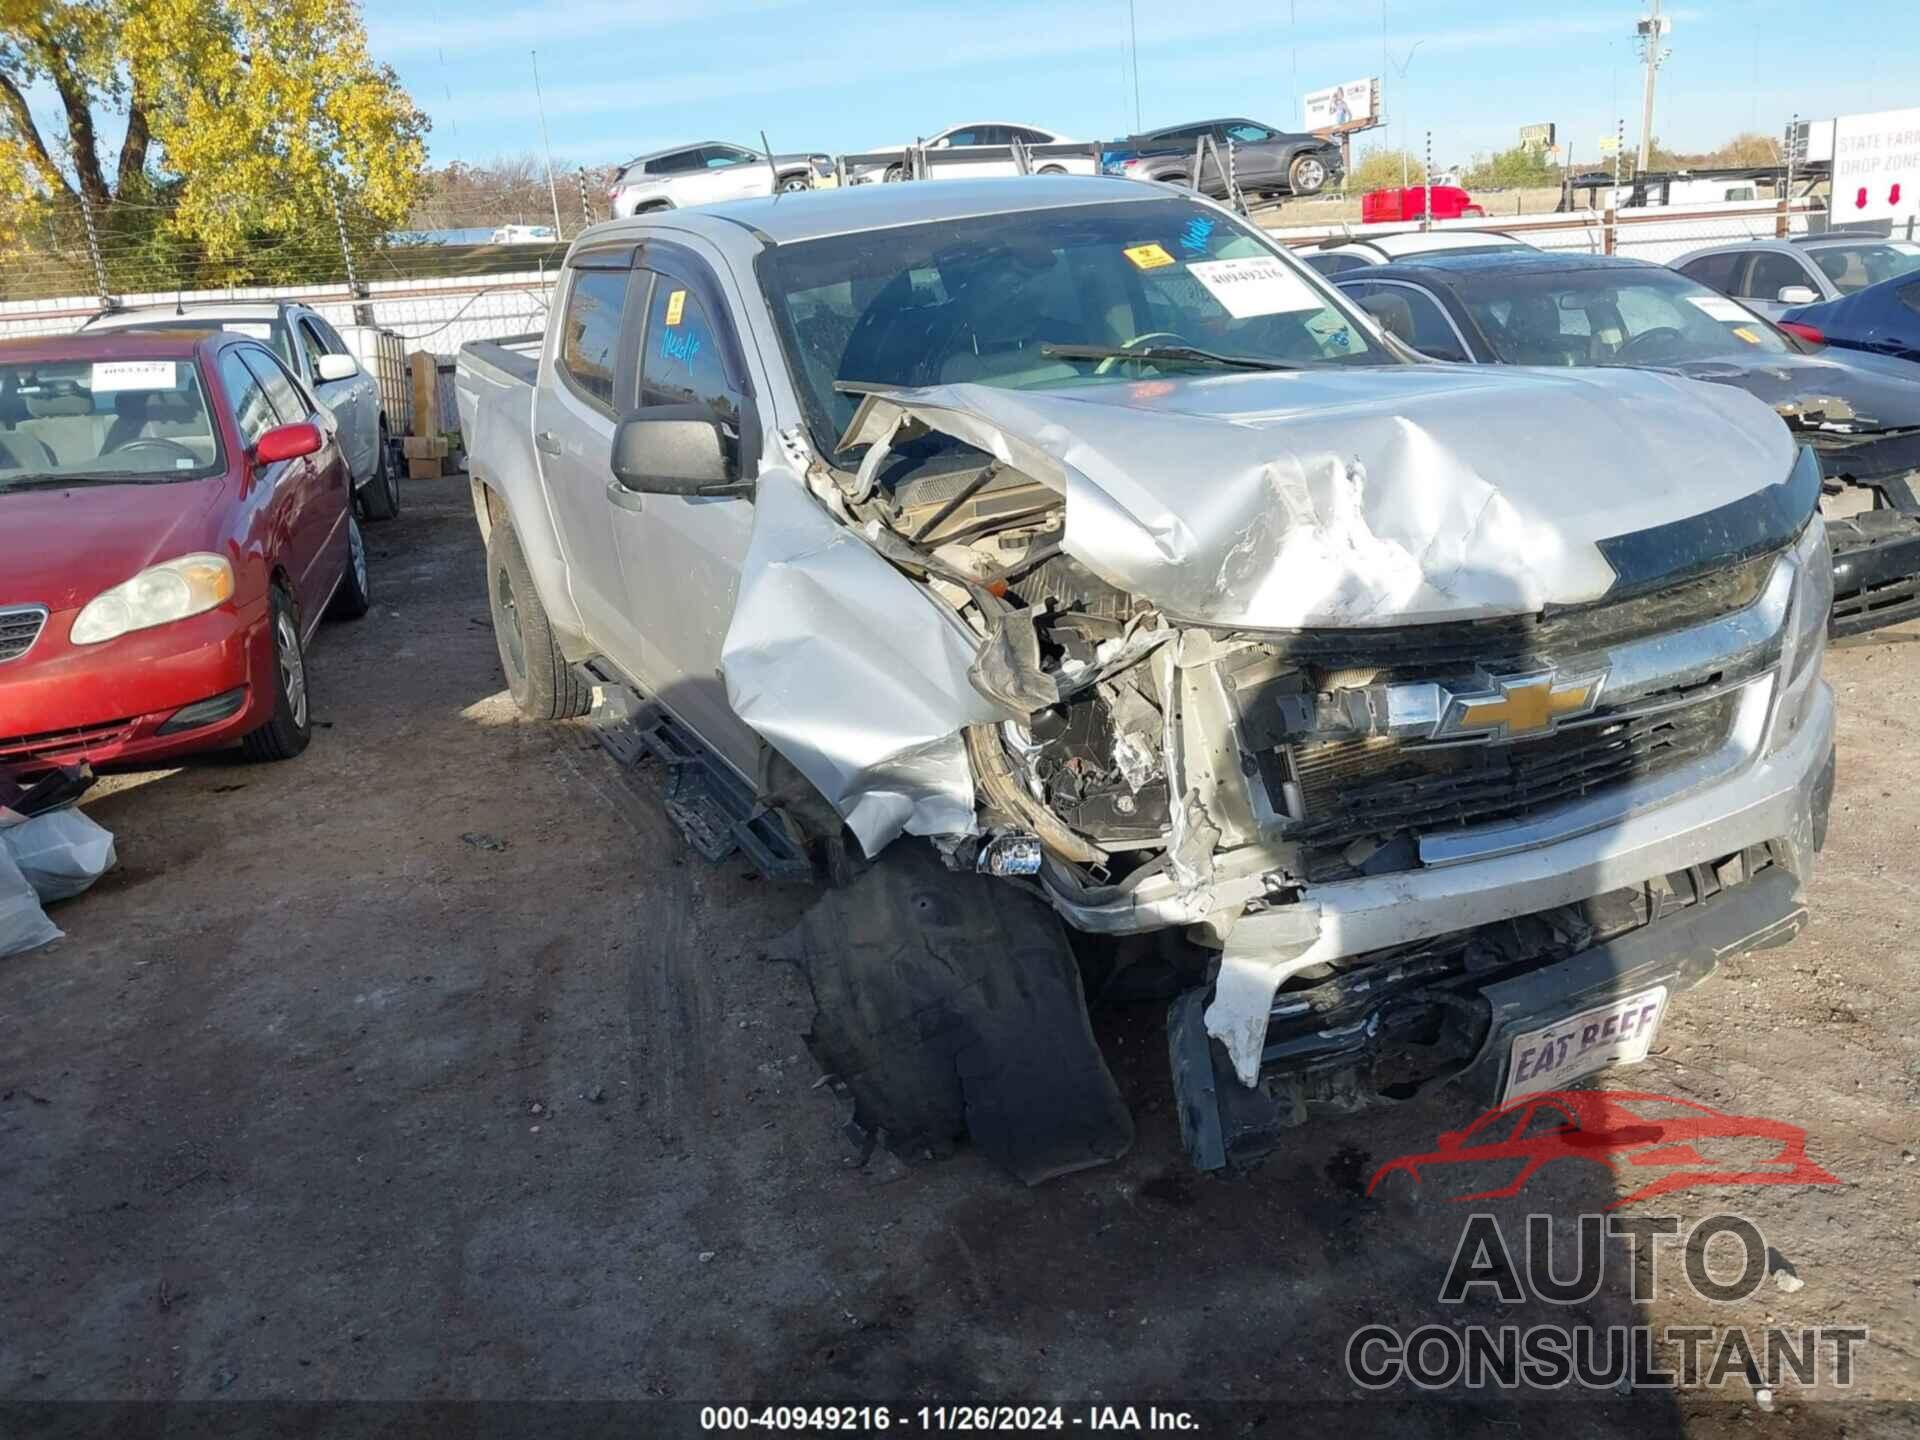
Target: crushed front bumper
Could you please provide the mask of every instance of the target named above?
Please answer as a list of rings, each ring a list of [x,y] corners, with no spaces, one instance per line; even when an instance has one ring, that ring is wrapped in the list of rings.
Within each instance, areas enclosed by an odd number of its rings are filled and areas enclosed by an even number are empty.
[[[1827,522],[1836,590],[1828,634],[1837,639],[1920,617],[1920,514],[1883,507]]]
[[[1205,1170],[1256,1157],[1317,1112],[1347,1112],[1404,1101],[1444,1083],[1456,1083],[1489,1108],[1501,1092],[1515,1036],[1599,1005],[1662,986],[1674,994],[1708,978],[1725,955],[1782,946],[1798,936],[1807,920],[1801,877],[1765,846],[1663,877],[1646,887],[1596,898],[1601,908],[1649,914],[1637,927],[1559,959],[1551,942],[1565,937],[1565,916],[1541,916],[1532,929],[1548,958],[1515,961],[1478,975],[1474,966],[1501,952],[1474,931],[1382,967],[1386,973],[1284,994],[1269,1027],[1258,1085],[1244,1088],[1205,1031],[1203,990],[1177,999],[1169,1015],[1169,1043],[1182,1136],[1193,1164]]]

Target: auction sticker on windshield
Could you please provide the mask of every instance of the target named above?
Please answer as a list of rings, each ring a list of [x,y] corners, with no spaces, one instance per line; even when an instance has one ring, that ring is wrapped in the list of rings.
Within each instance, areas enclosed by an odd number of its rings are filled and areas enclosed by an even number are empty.
[[[1209,290],[1234,319],[1243,319],[1282,313],[1321,310],[1326,304],[1307,283],[1274,257],[1258,257],[1194,262],[1188,265],[1189,272]]]
[[[91,366],[90,388],[95,394],[129,390],[173,389],[177,383],[174,360],[143,360],[136,361],[96,362]]]
[[[1512,1042],[1510,1064],[1501,1105],[1528,1094],[1563,1089],[1575,1079],[1611,1065],[1638,1063],[1646,1058],[1661,1017],[1667,992],[1665,986],[1657,986],[1516,1036]]]
[[[1126,248],[1122,252],[1138,269],[1147,270],[1166,267],[1176,263],[1172,255],[1160,245],[1156,243],[1148,243]]]

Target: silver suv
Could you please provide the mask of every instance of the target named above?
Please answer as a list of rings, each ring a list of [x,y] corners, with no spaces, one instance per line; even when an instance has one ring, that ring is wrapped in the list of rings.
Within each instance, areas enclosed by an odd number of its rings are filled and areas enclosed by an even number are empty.
[[[821,153],[768,156],[764,153],[724,142],[710,141],[659,151],[630,160],[619,170],[607,193],[615,217],[809,189],[832,172],[832,157]]]

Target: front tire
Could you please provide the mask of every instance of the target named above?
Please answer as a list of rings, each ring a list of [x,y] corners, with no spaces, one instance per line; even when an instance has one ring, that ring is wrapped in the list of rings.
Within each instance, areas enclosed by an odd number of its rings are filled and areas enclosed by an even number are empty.
[[[259,763],[292,759],[306,749],[311,739],[311,717],[304,651],[297,614],[290,594],[277,581],[270,592],[269,628],[273,654],[274,709],[270,719],[241,739],[242,751],[248,758]]]
[[[512,524],[502,518],[494,523],[487,546],[489,601],[499,654],[510,692],[518,709],[530,719],[563,719],[586,714],[591,707],[591,692],[561,655]]]
[[[1319,193],[1327,183],[1328,173],[1324,163],[1310,154],[1296,157],[1289,166],[1288,177],[1292,194],[1296,196],[1311,196]]]
[[[387,423],[383,419],[379,425],[375,472],[361,491],[363,505],[369,521],[384,521],[397,517],[400,510],[399,480],[391,462],[391,448]]]
[[[328,614],[337,619],[359,619],[367,613],[371,604],[365,545],[357,519],[350,514],[348,518],[349,554],[344,572],[335,592]]]
[[[812,185],[808,177],[802,174],[790,174],[780,178],[777,187],[778,193],[794,193],[811,189]]]

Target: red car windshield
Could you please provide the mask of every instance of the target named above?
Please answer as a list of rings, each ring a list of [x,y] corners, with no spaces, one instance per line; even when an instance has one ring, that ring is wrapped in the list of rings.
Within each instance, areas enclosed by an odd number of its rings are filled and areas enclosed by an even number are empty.
[[[152,483],[202,478],[221,469],[221,450],[195,363],[189,359],[137,359],[0,361],[0,491],[53,484],[106,483]]]

